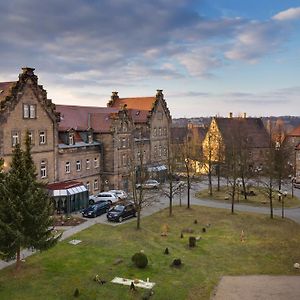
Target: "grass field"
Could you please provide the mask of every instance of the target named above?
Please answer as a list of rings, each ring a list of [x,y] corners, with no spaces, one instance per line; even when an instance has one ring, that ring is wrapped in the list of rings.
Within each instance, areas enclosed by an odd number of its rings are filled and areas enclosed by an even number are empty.
[[[235,202],[236,203],[246,204],[264,207],[269,207],[269,200],[267,196],[263,191],[262,187],[251,187],[251,190],[255,192],[256,196],[248,196],[246,201],[244,198],[245,197],[236,191]],[[231,200],[227,186],[222,186],[218,192],[216,188],[213,188],[213,196],[209,196],[209,192],[207,188],[196,193],[196,197],[201,198],[209,198],[213,200],[219,200],[229,202],[231,202]],[[289,193],[284,199],[284,206],[288,208],[296,207],[300,207],[300,199],[295,196],[293,198]],[[279,208],[282,204],[278,199],[278,192],[274,192],[274,196],[273,203],[274,208]],[[228,200],[224,200],[227,196]]]
[[[173,217],[169,218],[165,210],[142,220],[142,230],[136,231],[135,222],[124,224],[120,226],[96,225],[72,237],[83,241],[75,246],[69,244],[64,240],[51,250],[29,257],[23,265],[20,273],[15,274],[13,266],[0,271],[0,299],[10,300],[45,299],[61,300],[74,299],[74,290],[78,287],[80,294],[79,299],[140,299],[145,291],[139,288],[137,292],[128,291],[130,287],[109,283],[116,276],[134,279],[136,278],[145,280],[148,276],[156,285],[151,299],[208,299],[222,275],[265,274],[300,274],[300,272],[293,268],[293,264],[300,261],[300,226],[290,220],[277,218],[272,220],[267,216],[241,213],[234,215],[225,210],[196,207],[190,209],[175,207]],[[150,262],[146,269],[138,269],[132,265],[131,255],[143,249]],[[197,244],[197,248],[188,249],[188,239],[191,235],[203,237]],[[174,258],[181,258],[183,266],[177,269],[169,266]],[[96,273],[108,283],[100,285],[92,280]],[[164,224],[168,224],[169,232],[168,237],[162,237],[160,233]],[[195,231],[191,234],[186,234],[180,239],[181,230],[188,228]],[[242,229],[245,233],[245,241],[241,243],[240,236]],[[207,224],[211,224],[206,233],[201,230]],[[167,246],[171,254],[165,255],[164,250]],[[119,265],[113,263],[118,259],[124,260]]]

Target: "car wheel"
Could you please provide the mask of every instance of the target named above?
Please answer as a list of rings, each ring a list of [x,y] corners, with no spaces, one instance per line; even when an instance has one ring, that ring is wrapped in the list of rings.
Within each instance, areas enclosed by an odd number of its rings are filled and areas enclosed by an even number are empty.
[[[89,201],[89,205],[92,205],[96,202],[94,200],[90,199]]]
[[[119,222],[120,224],[123,220],[122,216],[121,218],[120,216],[118,220]]]
[[[96,214],[94,212],[92,216],[94,219],[96,216]]]
[[[110,200],[108,200],[109,205],[111,206],[112,205],[112,201]]]

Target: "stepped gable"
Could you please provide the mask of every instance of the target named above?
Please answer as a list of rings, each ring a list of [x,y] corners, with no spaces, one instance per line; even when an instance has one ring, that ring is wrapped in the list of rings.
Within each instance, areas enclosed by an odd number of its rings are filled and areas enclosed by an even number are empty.
[[[148,121],[155,109],[159,101],[161,101],[163,107],[168,117],[171,118],[170,113],[163,95],[162,90],[157,90],[156,96],[148,97],[135,97],[121,98],[118,96],[118,92],[112,92],[111,100],[108,102],[107,106],[116,108],[120,109],[124,109],[128,110],[132,118],[135,123],[144,123]]]
[[[23,91],[26,85],[29,86],[42,106],[54,122],[59,122],[59,115],[56,111],[56,107],[52,100],[47,98],[47,93],[43,86],[38,84],[38,77],[34,73],[35,68],[23,67],[21,75],[20,73],[18,81],[8,82],[0,82],[0,109],[1,115],[0,122],[6,120],[10,112],[13,111],[23,94]]]

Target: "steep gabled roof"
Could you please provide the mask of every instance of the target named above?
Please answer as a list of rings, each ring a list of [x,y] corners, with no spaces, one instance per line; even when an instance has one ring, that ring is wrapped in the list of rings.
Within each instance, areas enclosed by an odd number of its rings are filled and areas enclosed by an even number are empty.
[[[162,92],[162,90],[157,90],[156,96],[152,97],[137,97],[123,98],[119,98],[118,92],[113,92],[110,100],[107,105],[109,107],[113,107],[119,109],[127,109],[130,113],[132,118],[135,123],[144,123],[148,121],[155,109],[155,108],[160,101],[163,108],[168,118],[171,120],[171,116]]]
[[[5,121],[8,117],[11,110],[13,110],[20,100],[24,87],[29,83],[32,91],[36,98],[52,120],[56,124],[58,120],[58,114],[55,109],[55,104],[52,103],[51,99],[47,99],[47,93],[43,86],[38,84],[38,77],[34,73],[35,68],[23,67],[21,75],[20,73],[18,81],[8,82],[4,82],[0,83],[0,112],[3,113],[0,119],[0,123]]]
[[[300,137],[300,126],[297,127],[293,129],[293,130],[288,133],[287,132],[287,136],[294,137]]]
[[[60,114],[61,119],[59,125],[59,130],[64,131],[72,128],[76,130],[86,130],[92,127],[95,132],[105,132],[109,131],[112,119],[111,118],[114,114],[118,113],[119,110],[115,108],[100,107],[84,106],[62,105],[57,105],[56,109]]]
[[[225,143],[232,141],[233,138],[237,138],[239,136],[240,138],[244,137],[248,139],[249,146],[253,148],[268,148],[270,141],[269,135],[261,119],[259,118],[222,118],[216,117],[218,118],[214,118],[217,124]]]
[[[140,110],[151,111],[155,103],[156,99],[156,97],[135,97],[131,98],[119,98],[114,100],[113,107],[121,109],[122,109],[125,105],[127,109],[133,109]]]

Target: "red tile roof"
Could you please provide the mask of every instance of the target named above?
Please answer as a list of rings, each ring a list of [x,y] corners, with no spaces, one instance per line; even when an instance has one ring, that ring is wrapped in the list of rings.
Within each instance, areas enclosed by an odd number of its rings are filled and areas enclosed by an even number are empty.
[[[12,82],[0,82],[0,101],[4,100],[6,97],[6,96],[10,95],[12,87],[17,83],[14,81]]]
[[[114,100],[112,106],[112,107],[119,108],[117,109],[123,108],[124,105],[127,105],[127,109],[135,109],[140,110],[151,111],[156,100],[156,97],[136,97],[132,98],[119,98]]]
[[[300,135],[300,126],[297,127],[292,130],[292,131],[287,134],[287,136],[294,136],[299,137]]]
[[[127,110],[135,123],[145,123],[148,119],[149,115],[149,111],[145,110],[131,109]]]
[[[68,181],[64,182],[59,182],[46,185],[48,186],[46,187],[50,190],[57,190],[73,188],[74,187],[83,185],[83,183],[78,181]]]
[[[59,124],[59,130],[64,131],[72,128],[76,130],[85,130],[89,128],[89,127],[93,128],[95,132],[105,132],[109,130],[111,122],[111,114],[117,113],[119,110],[115,108],[101,107],[76,106],[66,105],[56,105],[56,111],[60,112],[61,120]]]

